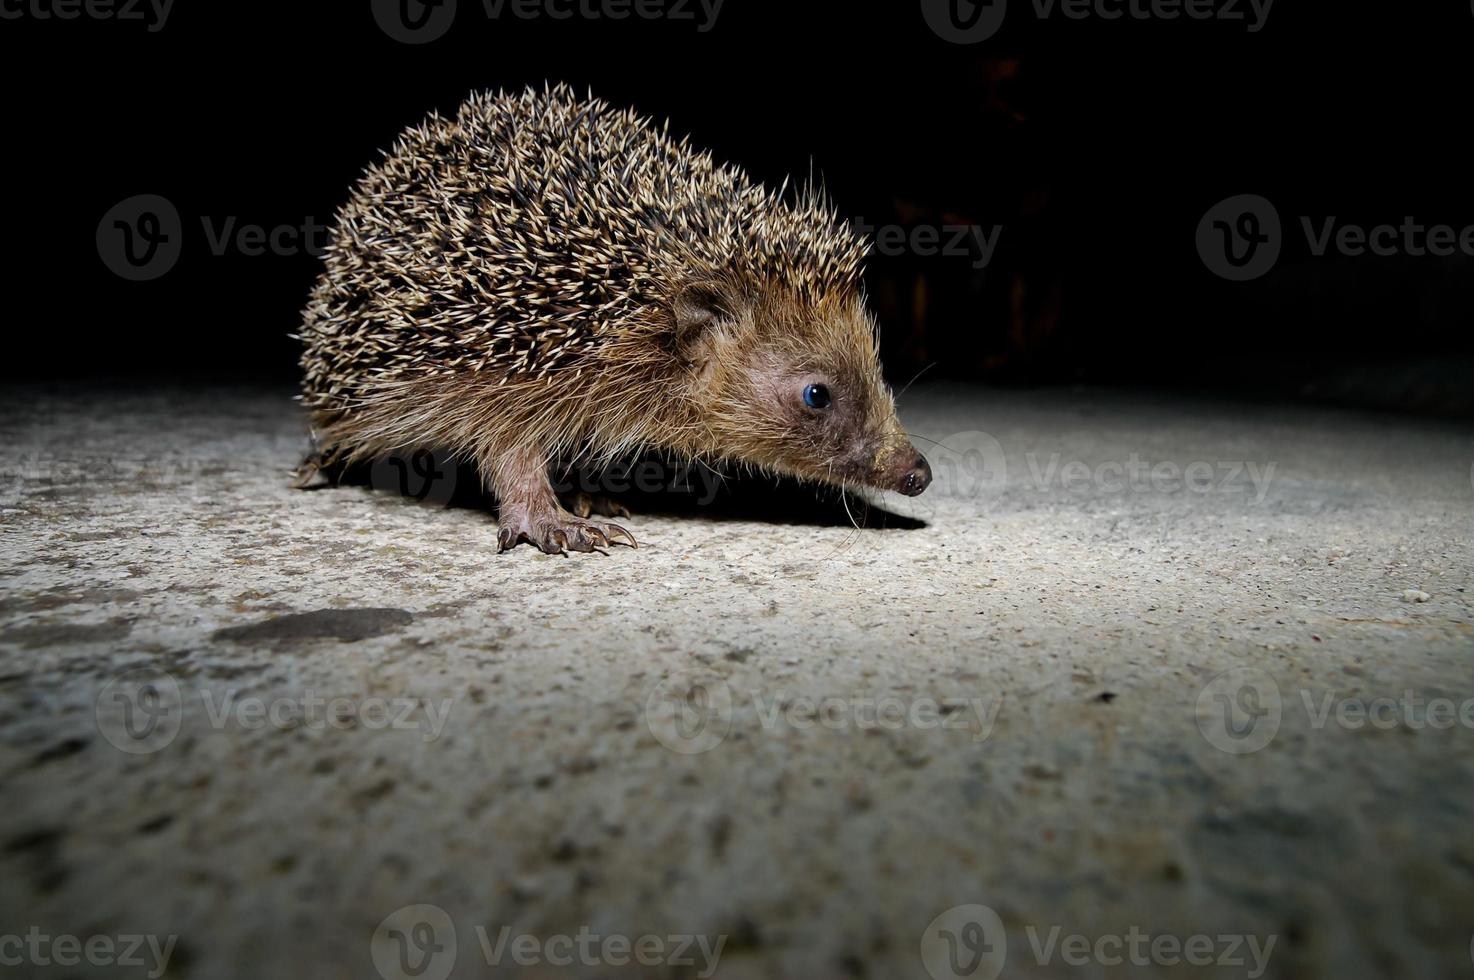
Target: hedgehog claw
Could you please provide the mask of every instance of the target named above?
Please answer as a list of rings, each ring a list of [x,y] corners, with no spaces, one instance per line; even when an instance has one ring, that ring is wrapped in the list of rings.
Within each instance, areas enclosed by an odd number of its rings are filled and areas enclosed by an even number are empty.
[[[510,550],[523,541],[529,542],[546,554],[555,555],[571,551],[588,553],[597,551],[603,553],[617,543],[637,547],[634,537],[622,526],[589,521],[561,511],[542,519],[513,512],[504,514],[498,534],[498,552]]]
[[[602,516],[627,518],[632,516],[631,511],[621,503],[610,498],[594,497],[595,512]]]
[[[571,519],[566,529],[567,547],[574,551],[607,553],[603,551],[617,543],[627,543],[632,547],[636,546],[634,537],[626,530],[618,525],[575,519]]]
[[[587,518],[592,515],[608,517],[631,517],[630,511],[622,504],[608,497],[590,494],[582,490],[567,495],[563,501],[568,510],[579,518]]]
[[[631,533],[621,526],[616,524],[609,524],[607,527],[611,543],[617,543],[618,539],[614,535],[621,535],[631,548],[638,548],[637,541]]]
[[[567,510],[579,518],[588,518],[592,512],[592,498],[586,493],[580,492],[571,495],[563,500]]]

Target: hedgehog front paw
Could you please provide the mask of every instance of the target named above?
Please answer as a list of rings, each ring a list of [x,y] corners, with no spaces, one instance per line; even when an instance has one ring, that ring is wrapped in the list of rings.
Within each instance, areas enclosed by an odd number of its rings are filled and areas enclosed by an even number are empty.
[[[618,524],[584,520],[558,508],[542,516],[532,514],[525,510],[514,509],[500,515],[500,526],[498,534],[499,552],[504,552],[525,541],[534,545],[547,554],[562,554],[566,551],[588,552],[601,551],[615,544],[626,544],[631,547],[638,547],[634,536]]]
[[[561,497],[564,507],[580,518],[588,518],[591,514],[607,517],[630,517],[631,513],[627,507],[612,498],[600,495],[595,495],[582,491],[577,491]]]

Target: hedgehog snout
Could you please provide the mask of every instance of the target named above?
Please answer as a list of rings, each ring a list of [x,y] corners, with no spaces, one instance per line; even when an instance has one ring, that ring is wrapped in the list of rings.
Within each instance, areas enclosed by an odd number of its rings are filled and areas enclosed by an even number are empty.
[[[929,464],[925,457],[913,448],[908,447],[908,451],[898,455],[898,461],[892,471],[892,479],[889,488],[907,496],[918,496],[932,483],[932,472]]]

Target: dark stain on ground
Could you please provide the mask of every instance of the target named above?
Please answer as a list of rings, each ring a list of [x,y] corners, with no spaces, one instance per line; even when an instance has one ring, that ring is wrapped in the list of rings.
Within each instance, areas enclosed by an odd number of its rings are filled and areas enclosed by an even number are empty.
[[[127,636],[133,626],[130,620],[111,620],[101,624],[39,623],[11,627],[0,633],[0,642],[18,644],[27,648],[47,647],[69,644],[107,642],[119,640]]]
[[[209,664],[202,669],[201,673],[208,678],[231,680],[258,673],[268,669],[269,664]]]
[[[85,588],[81,589],[56,589],[25,596],[13,596],[0,598],[0,613],[43,611],[76,604],[102,605],[128,602],[139,598],[140,593],[131,589]]]
[[[392,779],[385,778],[374,784],[356,792],[350,798],[351,803],[360,810],[390,795],[396,789],[396,782]]]
[[[114,540],[136,537],[136,529],[128,529],[101,531],[69,532],[68,539],[75,542],[90,542]]]
[[[86,739],[78,738],[68,738],[41,751],[32,761],[32,767],[39,766],[78,754],[86,748],[89,743]]]
[[[343,641],[357,641],[381,635],[411,623],[414,617],[410,612],[395,608],[361,608],[357,609],[331,609],[292,614],[254,623],[220,629],[213,634],[213,639],[241,642],[297,641],[315,639],[337,639]]]
[[[148,835],[159,833],[173,823],[175,817],[171,814],[162,814],[143,823],[137,827],[138,834]]]
[[[45,828],[24,833],[8,839],[0,849],[5,855],[13,857],[25,864],[34,889],[39,894],[45,895],[56,891],[68,878],[68,870],[61,861],[60,854],[64,831],[57,829]]]
[[[59,830],[47,828],[26,832],[10,838],[3,845],[4,853],[13,855],[34,852],[55,852],[59,847],[63,833]]]

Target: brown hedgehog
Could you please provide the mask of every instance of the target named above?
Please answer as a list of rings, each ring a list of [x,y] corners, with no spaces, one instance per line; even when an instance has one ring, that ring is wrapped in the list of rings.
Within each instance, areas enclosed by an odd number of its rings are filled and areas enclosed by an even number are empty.
[[[319,452],[304,465],[304,480],[317,470],[420,449],[441,449],[473,462],[498,501],[501,551],[526,540],[547,552],[588,551],[635,538],[617,524],[587,519],[623,514],[618,506],[582,497],[569,513],[552,490],[549,468],[655,449],[702,461],[731,460],[804,479],[921,494],[931,471],[900,426],[880,370],[874,322],[865,307],[859,275],[867,246],[811,191],[792,203],[640,117],[560,88],[472,96],[451,119],[433,114],[364,175],[336,219],[325,267],[303,315],[304,395]]]

